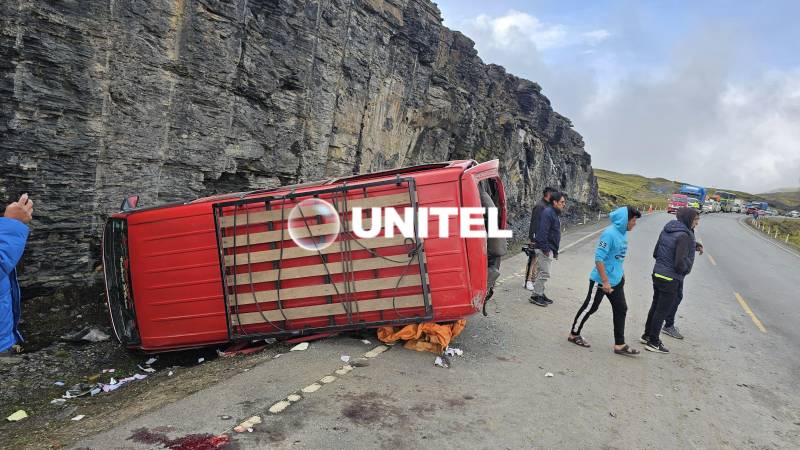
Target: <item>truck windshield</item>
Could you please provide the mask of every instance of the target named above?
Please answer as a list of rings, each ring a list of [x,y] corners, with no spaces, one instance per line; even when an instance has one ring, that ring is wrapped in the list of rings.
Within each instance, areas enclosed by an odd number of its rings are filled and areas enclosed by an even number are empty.
[[[686,202],[686,197],[684,196],[679,196],[677,195],[672,197],[672,201],[675,202],[679,202],[683,203]]]

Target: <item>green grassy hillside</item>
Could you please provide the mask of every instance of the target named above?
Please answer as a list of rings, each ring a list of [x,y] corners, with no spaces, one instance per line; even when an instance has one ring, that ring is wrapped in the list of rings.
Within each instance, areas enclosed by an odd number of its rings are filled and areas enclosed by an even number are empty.
[[[624,174],[595,168],[594,172],[597,177],[602,210],[607,211],[618,205],[631,205],[646,209],[650,205],[661,208],[666,206],[670,194],[677,191],[682,184],[695,184],[661,178],[649,178],[634,174]],[[737,198],[747,201],[766,201],[773,207],[784,210],[800,209],[800,191],[790,192],[782,192],[756,195],[745,192],[727,189],[710,187],[706,189],[710,195],[719,190],[736,194]]]

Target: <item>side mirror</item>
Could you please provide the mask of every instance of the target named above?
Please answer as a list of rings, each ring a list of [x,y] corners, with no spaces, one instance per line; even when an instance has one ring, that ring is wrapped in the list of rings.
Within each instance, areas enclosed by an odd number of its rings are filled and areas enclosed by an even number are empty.
[[[121,205],[120,210],[124,212],[124,211],[128,211],[136,208],[140,197],[137,195],[133,196],[130,196],[124,199]]]

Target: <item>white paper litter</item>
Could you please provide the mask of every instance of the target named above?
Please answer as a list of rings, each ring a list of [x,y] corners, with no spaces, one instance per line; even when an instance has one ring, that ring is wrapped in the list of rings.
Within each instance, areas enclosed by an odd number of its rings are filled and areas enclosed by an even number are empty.
[[[371,341],[366,339],[362,339],[361,342],[366,345],[371,345]]]
[[[464,352],[460,349],[452,347],[447,347],[445,350],[445,355],[448,356],[463,356]]]
[[[66,399],[60,398],[56,398],[58,399],[54,399],[49,403],[57,405],[64,405],[62,404],[66,403]]]
[[[449,367],[441,356],[437,356],[434,363],[435,365],[440,367],[447,368]]]
[[[53,385],[58,386],[63,386],[66,384],[62,381],[57,381],[53,383],[55,384]]]
[[[545,377],[554,377],[554,374],[551,372],[547,372],[545,375]]]
[[[300,343],[290,349],[290,351],[304,351],[308,349],[309,345],[309,343],[307,342],[302,342],[304,343]]]
[[[173,375],[173,371],[169,371],[168,374],[169,378],[170,377]]]
[[[70,420],[74,421],[78,421],[82,420],[85,416],[86,415],[77,415]]]
[[[203,357],[199,358],[198,359],[198,363],[203,363],[205,360],[205,358],[201,358]]]
[[[158,358],[149,358],[145,363],[145,365],[151,365],[158,360],[156,359]]]
[[[350,356],[346,355],[343,355],[340,357],[341,361],[342,361],[346,363],[350,361]]]
[[[137,365],[138,368],[143,371],[147,373],[154,373],[156,370],[150,367],[142,367],[141,365]]]

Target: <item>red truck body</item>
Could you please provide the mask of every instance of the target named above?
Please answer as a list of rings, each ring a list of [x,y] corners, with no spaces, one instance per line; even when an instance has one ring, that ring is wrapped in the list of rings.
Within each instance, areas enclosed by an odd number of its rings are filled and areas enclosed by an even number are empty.
[[[459,217],[451,217],[448,237],[438,237],[438,218],[428,217],[429,237],[409,239],[402,236],[386,237],[385,227],[376,238],[362,239],[350,232],[353,206],[394,208],[447,207],[481,207],[481,191],[489,193],[499,212],[500,229],[505,228],[505,195],[496,160],[478,164],[474,161],[457,161],[413,167],[270,190],[210,197],[184,203],[119,212],[108,220],[104,234],[103,257],[107,296],[114,332],[123,345],[148,351],[165,351],[267,336],[288,337],[317,333],[430,321],[442,322],[462,319],[480,310],[487,293],[487,239],[459,237]],[[343,228],[329,248],[308,250],[296,245],[288,232],[288,214],[298,203],[310,198],[322,199],[335,207]],[[299,232],[324,233],[330,225],[320,218],[319,223]]]
[[[668,204],[667,211],[669,213],[674,213],[680,208],[688,206],[688,196],[683,194],[673,194]]]

